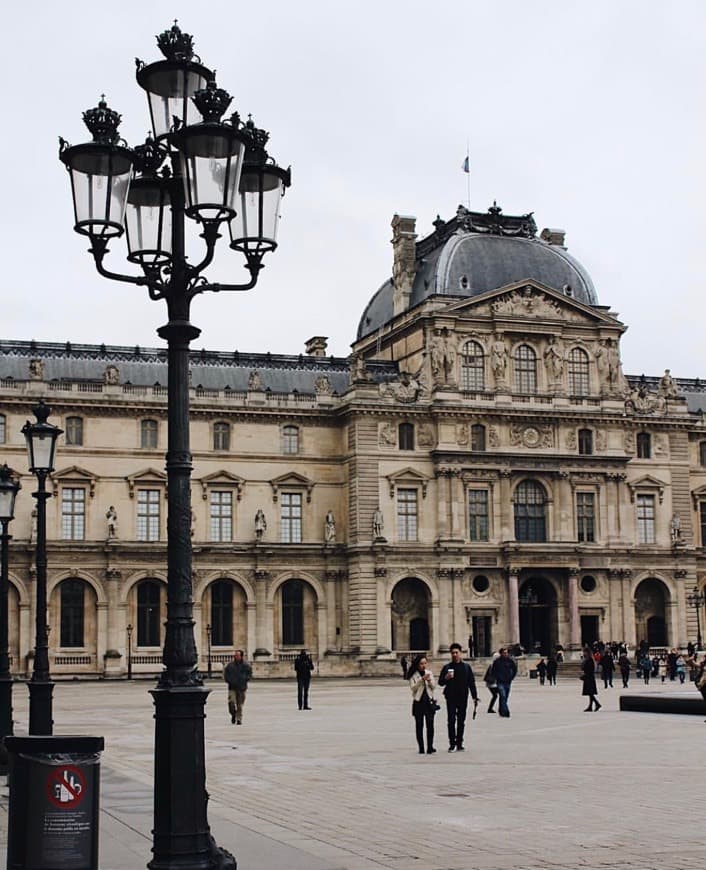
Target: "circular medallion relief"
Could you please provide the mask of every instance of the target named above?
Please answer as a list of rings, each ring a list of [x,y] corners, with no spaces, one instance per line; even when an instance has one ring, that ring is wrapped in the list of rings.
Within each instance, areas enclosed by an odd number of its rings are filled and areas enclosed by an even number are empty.
[[[535,447],[539,445],[540,441],[540,432],[534,427],[531,426],[524,429],[522,436],[523,443],[528,447]]]

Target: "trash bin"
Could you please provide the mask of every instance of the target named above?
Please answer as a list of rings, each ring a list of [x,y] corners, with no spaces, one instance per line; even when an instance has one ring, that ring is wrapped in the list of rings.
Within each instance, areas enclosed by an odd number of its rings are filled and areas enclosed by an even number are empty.
[[[7,870],[98,870],[98,831],[100,755],[104,747],[104,738],[92,736],[29,736],[4,738],[9,758],[9,799],[7,861]]]

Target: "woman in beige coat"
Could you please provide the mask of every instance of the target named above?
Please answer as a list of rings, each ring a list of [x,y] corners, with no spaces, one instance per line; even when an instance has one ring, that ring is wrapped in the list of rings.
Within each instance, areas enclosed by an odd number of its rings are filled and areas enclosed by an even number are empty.
[[[434,716],[438,707],[433,694],[433,690],[436,684],[433,675],[427,666],[427,658],[421,654],[414,657],[407,674],[413,699],[412,708],[412,714],[415,720],[416,735],[419,753],[425,754],[424,738],[424,727],[426,723],[426,754],[434,754],[436,750],[433,745],[434,737]]]

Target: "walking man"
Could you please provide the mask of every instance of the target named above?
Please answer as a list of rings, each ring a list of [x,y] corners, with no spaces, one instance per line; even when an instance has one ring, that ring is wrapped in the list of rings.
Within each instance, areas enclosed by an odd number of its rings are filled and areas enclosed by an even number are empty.
[[[302,649],[300,653],[294,661],[294,667],[297,677],[298,699],[298,710],[310,710],[308,697],[311,678],[311,674],[314,669],[314,665],[311,658],[306,649]]]
[[[604,682],[604,688],[613,687],[613,673],[615,669],[615,665],[614,658],[610,650],[607,646],[601,657],[602,674]]]
[[[497,683],[499,699],[499,716],[509,719],[510,715],[508,704],[508,699],[510,692],[511,684],[517,673],[517,665],[514,659],[510,657],[508,649],[505,646],[499,649],[500,655],[493,663],[492,667]]]
[[[224,679],[228,686],[228,707],[233,724],[241,725],[243,720],[243,708],[247,690],[248,682],[252,676],[252,668],[244,659],[243,649],[234,651],[234,658],[224,667]]]
[[[455,751],[464,751],[465,747],[463,743],[469,693],[473,697],[474,705],[478,705],[478,697],[474,675],[470,664],[462,660],[462,649],[460,643],[452,643],[450,647],[451,661],[443,666],[439,678],[439,685],[443,686],[443,691],[446,701],[449,744],[449,752]]]

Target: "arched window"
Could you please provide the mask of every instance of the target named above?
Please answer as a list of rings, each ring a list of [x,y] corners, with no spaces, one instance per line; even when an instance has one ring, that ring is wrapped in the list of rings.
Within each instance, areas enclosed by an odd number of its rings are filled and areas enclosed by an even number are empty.
[[[60,647],[84,647],[84,595],[85,585],[84,581],[77,579],[67,579],[60,584]]]
[[[398,428],[398,445],[400,450],[414,450],[414,424],[405,422],[400,424]]]
[[[65,444],[72,446],[81,446],[83,443],[83,419],[78,416],[71,416],[66,418],[66,423]]]
[[[211,627],[212,633],[211,638],[213,646],[233,646],[233,583],[228,580],[218,580],[211,585]]]
[[[145,647],[156,647],[160,645],[161,593],[161,584],[154,580],[144,580],[138,585],[137,592],[137,645]]]
[[[471,450],[476,451],[485,451],[486,447],[486,430],[484,425],[480,424],[473,424],[471,427]]]
[[[282,452],[285,454],[297,454],[299,451],[299,430],[297,426],[291,425],[285,425],[282,429]]]
[[[304,642],[303,584],[301,580],[292,579],[287,581],[283,584],[281,592],[282,610],[282,645],[287,646],[302,646]]]
[[[230,449],[230,425],[226,422],[216,422],[213,426],[213,449],[217,451],[226,451]]]
[[[537,360],[535,351],[528,345],[522,344],[515,349],[514,356],[514,379],[515,391],[522,394],[535,394],[537,391]]]
[[[637,434],[636,444],[637,450],[637,458],[647,459],[651,458],[651,437],[650,433],[645,432],[641,432]]]
[[[572,396],[585,396],[589,394],[589,361],[588,354],[583,350],[579,348],[575,348],[570,351],[568,358],[569,394]]]
[[[532,480],[525,480],[518,485],[515,491],[514,502],[515,535],[516,541],[527,542],[546,542],[546,492],[540,484]]]
[[[0,443],[6,443],[6,418],[4,414],[0,414]]]
[[[141,420],[141,447],[151,449],[157,448],[158,444],[158,425],[156,420],[151,419]]]
[[[589,429],[583,428],[578,431],[578,452],[582,455],[589,455],[593,454],[593,432]]]
[[[473,340],[465,343],[462,350],[461,363],[461,386],[463,390],[473,391],[485,389],[484,366],[484,354],[482,346]]]

